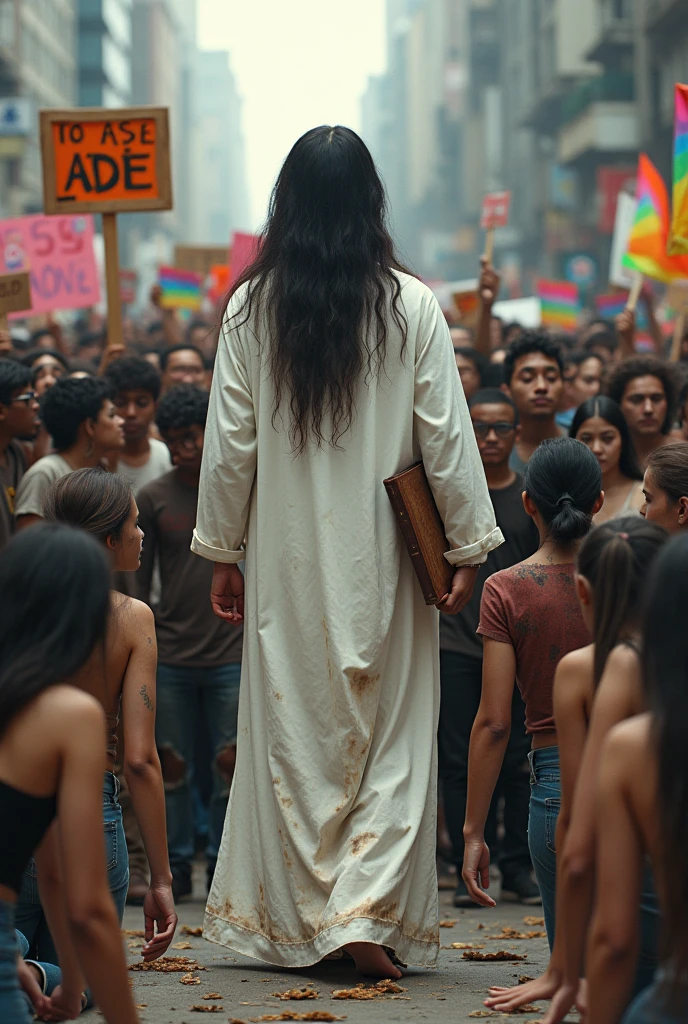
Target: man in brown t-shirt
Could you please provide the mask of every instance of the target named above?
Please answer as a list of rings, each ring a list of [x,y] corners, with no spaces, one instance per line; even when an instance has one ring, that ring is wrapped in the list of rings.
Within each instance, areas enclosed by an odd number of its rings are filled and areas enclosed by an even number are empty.
[[[19,486],[27,467],[26,455],[19,441],[30,441],[36,436],[40,428],[39,405],[31,386],[32,372],[29,368],[11,359],[0,359],[0,550],[8,541],[15,530],[14,501]]]
[[[210,736],[213,786],[209,809],[208,876],[211,880],[220,843],[235,758],[238,700],[243,635],[241,627],[229,627],[214,615],[209,600],[213,564],[192,553],[190,547],[196,517],[199,478],[209,394],[191,385],[179,385],[162,397],[155,420],[169,449],[175,469],[142,488],[138,493],[139,521],[145,535],[141,568],[136,575],[139,597],[149,600],[154,560],[158,559],[161,583],[160,599],[155,611],[159,655],[156,734],[165,785],[169,852],[175,898],[191,893],[191,867],[194,854],[194,837],[191,783],[200,752],[194,750],[197,727],[201,715]]]

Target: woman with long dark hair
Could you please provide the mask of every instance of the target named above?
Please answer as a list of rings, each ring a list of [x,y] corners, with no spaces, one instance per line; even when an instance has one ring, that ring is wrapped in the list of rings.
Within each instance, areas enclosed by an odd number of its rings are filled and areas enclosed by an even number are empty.
[[[520,987],[492,989],[486,1004],[493,1010],[508,1013],[531,1001],[554,997],[545,1019],[548,1024],[561,1020],[576,1000],[591,910],[595,868],[594,796],[601,750],[608,732],[619,722],[641,712],[645,706],[641,681],[640,654],[643,608],[649,573],[668,536],[664,529],[635,515],[617,518],[591,531],[583,542],[577,556],[576,587],[583,617],[591,632],[594,643],[566,655],[558,665],[554,685],[554,712],[559,740],[562,791],[561,806],[557,824],[557,914],[555,944],[547,971],[539,978]],[[642,941],[636,971],[635,991],[639,991],[651,982],[657,962],[658,911],[649,877],[641,898]]]
[[[648,711],[614,728],[603,747],[595,804],[597,843],[597,877],[595,909],[586,960],[589,982],[589,1021],[593,1024],[683,1024],[688,1018],[688,780],[686,753],[688,730],[688,632],[685,627],[685,609],[688,602],[688,537],[681,535],[671,539],[657,559],[648,585],[643,636],[642,668]],[[663,925],[662,959],[664,969],[623,1015],[632,992],[634,968],[640,939],[637,909],[644,863],[649,854],[656,880]]]
[[[595,526],[614,518],[639,510],[643,502],[642,484],[643,474],[638,462],[626,421],[620,408],[612,399],[606,396],[596,396],[585,401],[578,407],[570,429],[570,435],[586,444],[597,458],[601,469],[605,499],[602,507],[595,517]]]
[[[37,993],[35,1009],[48,1019],[71,1019],[80,1013],[86,979],[107,1022],[135,1024],[137,1017],[128,980],[118,921],[108,888],[102,834],[101,796],[105,732],[104,714],[98,702],[69,683],[105,640],[111,574],[103,552],[93,540],[75,529],[45,524],[12,539],[0,555],[0,592],[3,596],[3,613],[0,617],[0,813],[4,824],[0,832],[0,1020],[14,1024],[28,1024],[30,1017],[18,981],[14,914],[24,868],[35,851],[42,896],[59,953],[63,981],[48,1000]]]
[[[224,835],[207,909],[205,935],[240,952],[283,966],[307,966],[344,947],[365,974],[394,977],[400,974],[383,947],[417,964],[434,964],[439,945],[435,852],[436,733],[439,690],[437,613],[425,605],[382,481],[422,459],[445,526],[455,578],[441,610],[457,612],[472,592],[476,565],[500,542],[445,320],[430,290],[402,270],[385,225],[385,195],[371,156],[358,135],[343,127],[319,127],[296,142],[277,179],[260,253],[233,288],[226,307],[207,419],[194,550],[215,563],[212,599],[216,614],[233,623],[246,618],[236,767]],[[237,563],[246,557],[246,584]]]
[[[490,854],[484,838],[485,823],[509,737],[514,684],[519,686],[526,708],[526,730],[531,736],[531,795],[528,834],[531,857],[542,898],[545,922],[550,948],[554,942],[556,857],[553,840],[560,801],[560,778],[558,740],[553,708],[553,683],[558,662],[567,653],[588,645],[590,636],[579,607],[574,582],[575,557],[580,543],[592,527],[592,518],[602,505],[601,472],[597,460],[583,444],[568,437],[541,442],[529,461],[524,480],[524,506],[540,532],[540,548],[532,556],[489,577],[483,591],[478,632],[484,640],[482,696],[470,738],[463,880],[473,900],[484,906],[496,905],[484,889],[488,886]]]

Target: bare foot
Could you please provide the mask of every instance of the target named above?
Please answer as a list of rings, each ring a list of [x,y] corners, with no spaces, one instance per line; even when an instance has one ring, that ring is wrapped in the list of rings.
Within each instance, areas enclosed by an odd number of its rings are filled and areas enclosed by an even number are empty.
[[[402,973],[393,963],[382,946],[367,942],[354,942],[346,944],[343,948],[350,953],[354,960],[358,971],[364,976],[397,980],[403,977]]]

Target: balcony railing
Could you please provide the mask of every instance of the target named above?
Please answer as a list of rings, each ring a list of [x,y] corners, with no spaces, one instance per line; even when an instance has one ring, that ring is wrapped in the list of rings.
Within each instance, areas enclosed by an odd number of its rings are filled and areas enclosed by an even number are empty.
[[[562,99],[560,111],[562,124],[568,123],[576,118],[592,104],[599,102],[632,102],[635,98],[634,80],[632,72],[607,72],[599,76],[592,78],[578,85]]]

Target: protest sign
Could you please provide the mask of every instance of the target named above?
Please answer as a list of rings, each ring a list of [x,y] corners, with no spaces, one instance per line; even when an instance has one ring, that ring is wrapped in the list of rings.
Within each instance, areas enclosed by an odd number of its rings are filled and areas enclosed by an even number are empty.
[[[138,274],[136,270],[121,268],[119,272],[120,284],[120,300],[123,305],[129,305],[136,301],[138,282]]]
[[[469,291],[461,291],[452,293],[452,299],[455,307],[458,313],[460,323],[465,326],[470,327],[474,326],[476,321],[479,307],[479,298],[476,290]]]
[[[210,267],[209,280],[209,285],[207,293],[208,298],[213,305],[218,305],[222,300],[229,290],[230,274],[230,267],[226,264],[217,264]]]
[[[161,266],[158,273],[158,282],[162,290],[160,304],[162,308],[196,310],[200,309],[202,298],[202,277],[198,274],[173,267]]]
[[[543,326],[555,327],[572,332],[576,329],[580,308],[578,286],[566,281],[549,280],[540,278],[536,280],[535,289],[541,305],[541,322]]]
[[[636,199],[628,193],[623,191],[618,194],[614,229],[611,248],[609,280],[611,285],[628,289],[633,285],[633,272],[623,264],[623,258],[627,251],[629,238],[635,219],[637,204]]]
[[[48,216],[38,214],[30,216],[0,221],[0,272],[9,273],[24,271],[30,274],[31,302],[16,312],[39,314],[62,309],[78,308],[97,304],[100,298],[97,270],[93,244],[94,232],[93,217],[82,215]]]
[[[236,232],[232,235],[230,269],[230,277],[232,283],[236,281],[244,271],[254,260],[258,254],[262,237],[246,233]]]
[[[210,274],[212,267],[218,265],[226,265],[229,260],[229,245],[220,246],[216,245],[175,245],[174,252],[174,266],[179,269],[194,272],[205,278]]]
[[[30,280],[28,272],[16,272],[0,275],[0,329],[7,329],[7,313],[15,312],[30,308],[31,303]]]
[[[103,214],[103,235],[105,251],[105,271],[108,306],[108,346],[122,343],[122,323],[116,218],[118,212],[138,212],[172,209],[172,193],[169,144],[168,110],[164,108],[139,107],[117,109],[85,108],[40,111],[40,135],[43,169],[43,188],[44,208],[47,213],[80,212],[98,212]]]
[[[506,226],[508,221],[511,194],[510,190],[485,194],[483,202],[481,216],[481,227],[486,230],[486,237],[485,254],[489,263],[492,262],[494,246],[494,233],[496,228]]]

